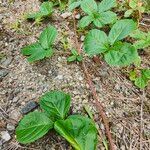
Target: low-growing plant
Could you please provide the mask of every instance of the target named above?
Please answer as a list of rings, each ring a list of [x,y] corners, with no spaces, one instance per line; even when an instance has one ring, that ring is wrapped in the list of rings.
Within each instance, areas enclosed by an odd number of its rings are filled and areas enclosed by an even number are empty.
[[[142,2],[139,0],[130,0],[128,3],[128,7],[129,7],[127,11],[125,12],[124,17],[129,17],[133,15],[134,16],[136,17],[134,18],[139,18],[140,20],[141,16],[141,13],[143,13],[145,9],[142,5]]]
[[[135,70],[130,71],[129,76],[130,80],[135,82],[133,83],[138,87],[142,89],[143,89],[147,86],[149,81],[150,81],[150,69],[141,69],[139,74],[139,71]]]
[[[26,17],[28,19],[32,19],[36,21],[37,23],[41,21],[42,21],[43,18],[46,17],[50,16],[52,14],[53,10],[53,3],[51,2],[43,2],[40,7],[40,10],[38,12],[27,14]]]
[[[90,119],[81,115],[72,115],[68,116],[68,114],[70,107],[70,103],[71,99],[70,95],[63,93],[65,92],[57,91],[52,91],[43,95],[40,99],[40,106],[42,109],[42,111],[35,111],[28,114],[24,116],[24,118],[20,121],[18,126],[16,130],[17,139],[20,143],[25,144],[31,143],[44,136],[48,131],[53,129],[68,141],[72,146],[76,150],[94,150],[96,149],[97,141],[97,130],[94,122]]]
[[[68,57],[67,60],[69,62],[71,62],[76,61],[81,62],[83,58],[82,55],[78,54],[77,50],[75,49],[73,49],[71,50],[72,56]]]
[[[132,45],[134,45],[136,49],[142,49],[146,48],[150,46],[150,31],[146,33],[147,32],[140,31],[142,30],[137,29],[136,31],[130,34],[130,36],[135,39],[136,39],[136,42]]]
[[[52,45],[56,37],[57,33],[57,32],[56,28],[52,26],[48,26],[48,27],[44,29],[44,30],[41,34],[38,41],[34,43],[23,48],[22,47],[22,51],[21,51],[23,55],[28,56],[27,60],[30,62],[34,62],[35,61],[40,60],[46,57],[51,57],[53,53]]]
[[[116,22],[112,27],[110,31],[108,37],[105,32],[95,29],[91,30],[86,36],[84,42],[84,49],[86,53],[90,56],[98,55],[99,54],[103,54],[104,56],[105,61],[110,65],[115,66],[127,66],[131,64],[132,63],[139,61],[139,58],[137,50],[131,43],[129,43],[121,41],[122,40],[135,30],[137,25],[136,24],[133,20],[129,19],[124,19]]]
[[[88,16],[84,16],[79,22],[79,27],[83,28],[87,26],[91,23],[93,22],[95,26],[100,28],[107,24],[109,24],[115,22],[117,20],[117,16],[115,12],[110,11],[111,8],[116,6],[116,0],[103,0],[100,4],[99,2],[97,6],[97,3],[93,0],[83,0],[80,5],[81,5],[81,8],[87,15]]]

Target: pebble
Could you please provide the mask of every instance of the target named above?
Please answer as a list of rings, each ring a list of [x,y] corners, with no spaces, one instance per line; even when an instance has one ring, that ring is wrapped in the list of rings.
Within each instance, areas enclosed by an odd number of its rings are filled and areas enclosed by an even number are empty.
[[[56,78],[60,80],[64,79],[63,78],[63,75],[58,75]]]
[[[6,69],[1,69],[0,72],[0,78],[4,77],[10,72]]]
[[[1,137],[4,141],[5,142],[9,141],[11,138],[10,133],[9,135],[8,131],[2,131],[1,133]]]
[[[32,111],[36,108],[38,107],[38,103],[34,102],[35,101],[31,101],[29,102],[25,105],[26,106],[22,108],[21,111],[22,114],[26,114]]]
[[[83,34],[80,39],[82,42],[84,41],[85,37]]]
[[[7,58],[6,60],[2,62],[2,66],[7,67],[9,66],[12,61],[12,57]]]
[[[70,12],[66,12],[62,14],[61,13],[61,17],[65,19],[71,16],[73,14]]]
[[[9,116],[10,116],[10,118],[15,120],[18,121],[20,119],[21,115],[21,113],[17,110],[16,109],[12,111]]]
[[[82,15],[79,14],[75,15],[75,17],[76,19],[80,19],[82,17],[80,16]]]
[[[15,126],[11,124],[7,124],[7,130],[10,131],[14,131],[15,130]]]

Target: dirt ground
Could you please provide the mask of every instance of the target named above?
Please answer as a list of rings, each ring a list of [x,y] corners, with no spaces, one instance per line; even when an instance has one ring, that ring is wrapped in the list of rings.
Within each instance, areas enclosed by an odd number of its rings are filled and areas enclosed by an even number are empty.
[[[75,114],[75,113],[86,114],[83,106],[88,105],[93,113],[104,139],[104,126],[100,117],[93,103],[93,99],[91,94],[82,69],[78,63],[67,63],[67,54],[74,45],[74,32],[72,26],[72,18],[71,16],[65,19],[61,16],[64,12],[57,9],[53,13],[52,17],[47,19],[39,25],[29,22],[24,19],[24,15],[29,12],[36,11],[39,9],[40,1],[36,0],[18,0],[13,2],[1,0],[0,5],[0,62],[0,149],[6,150],[17,149],[17,150],[24,149],[53,150],[67,150],[72,149],[64,139],[52,132],[48,134],[43,138],[30,145],[20,145],[15,138],[15,127],[23,115],[21,111],[29,101],[33,101],[38,102],[40,96],[46,92],[52,90],[61,90],[69,93],[72,97],[72,105],[70,113]],[[91,59],[85,56],[85,62],[94,83],[101,102],[103,105],[110,124],[112,136],[117,150],[139,150],[141,145],[142,150],[150,150],[150,85],[143,91],[141,91],[133,85],[133,84],[127,77],[126,69],[114,68],[116,67],[110,68],[103,60],[98,64]],[[41,32],[48,24],[54,25],[58,31],[58,36],[54,46],[55,54],[52,58],[42,60],[42,61],[32,64],[28,63],[25,57],[21,55],[20,50],[22,47],[35,41]],[[150,55],[149,51],[139,53],[142,58],[142,66],[145,67],[150,68]],[[98,150],[102,150],[104,149],[101,138],[99,138]],[[6,134],[9,140],[4,141],[2,137],[2,133]],[[141,26],[145,26],[148,24],[141,24]],[[80,40],[82,36],[78,38]]]

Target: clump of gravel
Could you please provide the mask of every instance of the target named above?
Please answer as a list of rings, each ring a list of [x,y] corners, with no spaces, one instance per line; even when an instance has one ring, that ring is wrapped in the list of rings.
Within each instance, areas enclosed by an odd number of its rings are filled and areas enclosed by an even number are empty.
[[[29,102],[38,103],[40,96],[46,92],[53,90],[61,90],[70,94],[72,98],[70,114],[77,114],[75,113],[86,114],[83,106],[87,105],[93,113],[97,124],[99,125],[100,130],[103,136],[105,129],[97,110],[93,104],[94,101],[82,69],[78,63],[68,63],[67,61],[68,53],[73,46],[74,48],[74,34],[71,21],[71,16],[67,16],[66,19],[62,17],[60,12],[56,9],[52,19],[48,19],[38,26],[24,20],[23,15],[30,11],[37,11],[40,4],[38,0],[34,0],[30,1],[16,1],[13,3],[4,2],[0,11],[2,20],[1,19],[0,34],[1,34],[0,41],[3,56],[0,60],[0,120],[2,120],[0,124],[1,129],[0,132],[0,149],[6,149],[12,147],[16,147],[20,149],[27,146],[17,144],[15,133],[15,128],[23,115],[21,110],[26,107]],[[138,90],[125,76],[123,70],[116,68],[110,68],[106,63],[96,64],[90,59],[86,57],[85,62],[93,81],[101,102],[105,108],[106,114],[109,120],[114,141],[116,147],[121,150],[128,149],[139,149],[141,118],[140,119],[141,109],[141,102],[143,98],[143,102],[143,145],[143,149],[148,150],[149,145],[148,140],[150,138],[149,131],[150,133],[149,118],[150,112],[148,95],[150,91],[150,86],[145,91],[145,95],[144,97],[143,92]],[[33,64],[29,64],[26,59],[26,58],[21,55],[20,50],[22,47],[36,41],[42,30],[49,24],[53,24],[58,30],[59,34],[54,46],[55,54],[52,58],[45,59]],[[67,142],[53,131],[52,131],[43,138],[26,147],[31,148],[45,150],[67,150],[71,149]],[[142,60],[146,60],[142,64],[146,66],[150,65],[147,56],[142,56]],[[103,149],[102,142],[99,138],[98,149]],[[63,46],[64,38],[70,47],[65,49],[64,44]],[[19,21],[20,27],[16,28],[12,25]],[[82,42],[84,39],[84,34],[79,38]],[[76,16],[78,20],[80,15]]]

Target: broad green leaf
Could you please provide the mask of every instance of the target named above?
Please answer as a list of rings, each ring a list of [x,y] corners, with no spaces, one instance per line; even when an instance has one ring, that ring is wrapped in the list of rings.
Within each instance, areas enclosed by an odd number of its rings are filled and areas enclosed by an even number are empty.
[[[116,0],[103,0],[99,3],[98,7],[98,11],[101,12],[107,11],[107,10],[111,9],[111,8],[116,6]]]
[[[72,54],[76,56],[78,55],[78,54],[77,50],[73,48],[71,51]]]
[[[141,76],[141,77],[135,79],[135,85],[140,88],[143,89],[147,86],[148,82],[147,79],[146,79]]]
[[[90,16],[84,16],[79,22],[79,26],[80,28],[84,28],[90,24],[93,20],[94,19]]]
[[[136,24],[133,20],[129,19],[122,19],[124,20],[120,20],[115,23],[111,29],[109,33],[109,37],[108,35],[110,43],[111,45],[115,44],[113,43],[118,41],[121,40],[126,37],[132,32],[136,29]]]
[[[17,139],[20,143],[25,144],[33,142],[38,139],[45,135],[49,130],[53,128],[53,124],[54,124],[45,114],[41,112],[35,112],[37,111],[33,112],[32,112],[24,116],[24,117],[19,123],[18,127],[16,129],[16,133]]]
[[[78,55],[77,57],[77,61],[80,62],[83,60],[83,56],[82,55]]]
[[[134,12],[132,11],[134,10],[130,9],[126,11],[124,15],[124,17],[130,17],[130,15]]]
[[[135,62],[139,56],[138,55],[137,51],[131,44],[127,43],[124,43],[120,44],[120,45],[109,50],[105,55],[105,59],[108,64],[114,66],[127,66]]]
[[[138,4],[138,0],[130,0],[129,5],[132,9],[136,8]]]
[[[81,7],[84,12],[90,15],[94,13],[95,12],[97,12],[97,5],[95,1],[93,0],[83,0],[81,4]]]
[[[70,95],[63,93],[65,92],[56,91],[53,91],[49,92],[43,95],[40,99],[40,105],[43,110],[51,117],[55,119],[53,120],[60,119],[64,119],[66,116],[69,110],[70,106],[70,102],[71,98]]]
[[[53,3],[51,2],[43,2],[40,7],[40,12],[44,15],[48,15],[52,13],[53,9],[52,10],[53,6]]]
[[[150,69],[143,69],[142,72],[142,76],[147,79],[150,79]]]
[[[81,5],[81,1],[76,1],[78,2],[74,2],[70,4],[68,9],[70,10],[68,11],[71,11],[76,8],[80,6]]]
[[[56,37],[57,33],[57,32],[56,28],[52,26],[49,26],[45,29],[44,30],[41,34],[39,40],[43,48],[46,49],[50,48],[54,41]]]
[[[27,14],[26,18],[29,19],[37,19],[42,17],[43,15],[39,12],[35,13],[31,13]]]
[[[101,23],[101,24],[106,25],[104,24],[109,24],[115,22],[117,19],[117,15],[111,11],[106,11],[108,12],[104,12],[100,13],[99,20]]]
[[[56,131],[70,143],[75,150],[96,150],[97,140],[97,130],[93,122],[93,121],[88,118],[78,115],[71,115],[73,116],[69,116],[66,120],[59,120],[55,122],[54,127]]]
[[[27,60],[30,62],[32,62],[43,59],[43,58],[51,56],[53,52],[52,49],[53,48],[46,49],[42,49],[44,48],[40,45],[41,44],[37,42],[35,43],[30,45],[23,48],[22,47],[22,51],[21,51],[23,55],[28,56]]]
[[[145,40],[147,35],[146,33],[138,29],[136,30],[130,34],[131,37],[137,39],[141,39]]]
[[[91,56],[102,53],[106,51],[107,51],[108,47],[108,43],[107,36],[104,32],[96,29],[92,29],[94,30],[88,31],[90,32],[86,35],[84,43],[84,49],[87,54]]]
[[[78,56],[73,55],[67,58],[68,63],[69,62],[71,62],[76,61],[77,57]]]

